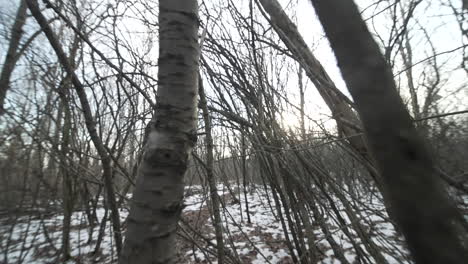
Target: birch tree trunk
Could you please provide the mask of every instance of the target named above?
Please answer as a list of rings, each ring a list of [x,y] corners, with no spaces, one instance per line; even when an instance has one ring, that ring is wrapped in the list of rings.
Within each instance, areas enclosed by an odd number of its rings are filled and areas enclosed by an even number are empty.
[[[398,92],[391,71],[353,1],[346,0],[311,0],[314,6],[337,58],[338,64],[350,92],[354,99],[363,124],[371,152],[372,152],[383,180],[384,187],[393,209],[396,220],[406,238],[411,253],[418,264],[445,263],[465,263],[468,259],[468,240],[467,230],[462,227],[464,220],[445,191],[435,169],[431,157],[423,139],[417,132]]]
[[[139,169],[129,217],[124,248],[119,263],[143,264],[148,263],[176,263],[175,248],[175,238],[177,225],[181,212],[184,187],[183,179],[187,168],[188,156],[196,141],[196,119],[198,87],[199,44],[197,35],[198,27],[198,5],[196,0],[159,0],[159,64],[157,100],[154,119],[150,125],[150,131],[143,158]]]

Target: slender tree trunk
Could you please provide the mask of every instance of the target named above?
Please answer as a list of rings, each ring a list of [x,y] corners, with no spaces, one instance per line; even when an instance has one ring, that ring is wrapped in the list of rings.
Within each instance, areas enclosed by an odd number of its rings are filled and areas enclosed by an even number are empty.
[[[382,176],[386,195],[392,205],[397,222],[406,238],[410,250],[416,262],[428,264],[434,263],[465,263],[468,258],[468,235],[461,225],[464,221],[451,200],[439,179],[432,160],[423,140],[418,134],[404,105],[398,94],[392,73],[361,17],[358,9],[353,1],[333,0],[311,0],[314,6],[337,58],[339,66],[349,90],[352,95],[364,126],[369,145]]]
[[[199,94],[200,100],[199,104],[201,109],[202,109],[205,128],[205,136],[207,152],[206,170],[207,174],[207,178],[210,190],[211,204],[213,209],[214,221],[215,232],[217,244],[217,258],[218,264],[224,263],[224,248],[223,233],[223,229],[220,211],[220,203],[215,176],[213,170],[214,157],[213,152],[213,147],[212,128],[211,119],[208,112],[206,96],[201,78],[199,81]]]
[[[295,25],[286,14],[277,0],[258,0],[269,15],[270,21],[274,28],[289,50],[293,53],[297,60],[303,68],[306,74],[313,83],[331,111],[336,121],[339,133],[343,135],[347,138],[352,149],[357,153],[368,170],[369,174],[374,180],[380,192],[385,195],[382,185],[382,180],[375,168],[375,162],[370,155],[367,144],[364,138],[361,134],[362,130],[362,125],[357,115],[351,107],[349,99],[340,92],[321,64],[315,57],[298,31]],[[393,207],[385,201],[385,207],[391,219],[394,219]]]
[[[403,41],[404,43],[401,48],[401,55],[404,65],[406,69],[405,72],[407,80],[407,84],[409,89],[412,109],[413,114],[415,121],[421,118],[420,114],[420,110],[416,88],[414,83],[413,70],[412,48],[410,44],[409,35],[408,37],[408,32],[405,32]]]
[[[103,201],[104,210],[104,214],[99,225],[98,235],[95,246],[93,251],[93,255],[96,256],[100,253],[101,245],[105,234],[106,224],[108,220],[108,209],[106,200]]]
[[[300,127],[302,140],[306,140],[305,118],[305,99],[304,95],[305,91],[303,81],[303,69],[299,64],[298,77],[298,81],[300,97]]]
[[[298,206],[301,214],[305,232],[307,239],[308,251],[308,260],[311,264],[318,263],[319,259],[319,253],[318,248],[316,245],[317,237],[315,236],[312,224],[310,220],[310,217],[304,203],[299,201]]]
[[[72,185],[71,176],[69,172],[69,163],[68,159],[70,139],[71,133],[71,118],[69,106],[66,102],[62,101],[60,111],[64,111],[64,124],[62,128],[61,155],[60,156],[61,164],[60,168],[62,179],[62,195],[64,215],[63,221],[62,240],[62,254],[64,262],[70,258],[70,238],[71,218],[73,209],[72,192]]]
[[[163,264],[176,263],[175,248],[175,238],[177,225],[181,212],[184,187],[183,179],[187,168],[189,154],[196,141],[196,119],[198,83],[199,47],[197,34],[198,26],[198,5],[196,0],[159,0],[159,64],[157,102],[154,118],[142,162],[140,166],[128,221],[125,244],[120,263],[130,263],[134,264],[157,263]]]
[[[55,52],[63,68],[69,76],[81,103],[83,114],[85,118],[85,124],[92,141],[97,151],[102,163],[104,183],[106,188],[106,192],[110,209],[111,209],[111,216],[117,253],[120,253],[122,245],[122,239],[121,235],[119,211],[116,205],[114,190],[112,179],[112,174],[111,159],[98,133],[85,90],[64,52],[60,43],[59,43],[55,34],[40,11],[37,0],[26,0],[29,9],[45,34]]]
[[[67,75],[60,84],[59,91],[59,96],[61,100],[61,109],[58,111],[63,111],[64,117],[62,130],[61,151],[61,167],[63,202],[64,216],[63,220],[62,243],[62,252],[64,260],[67,260],[71,258],[70,253],[70,239],[71,219],[74,207],[74,197],[72,176],[70,172],[69,153],[69,146],[71,142],[72,132],[72,119],[70,107],[70,90],[72,85],[70,75]],[[76,62],[75,64],[76,57],[79,47],[79,38],[75,35],[70,51],[69,63],[73,71],[76,67]]]
[[[251,221],[249,210],[249,206],[247,194],[247,163],[245,137],[245,132],[242,128],[241,135],[241,151],[242,167],[243,185],[243,189],[245,204],[245,210],[247,217],[247,221],[250,225]]]
[[[22,29],[26,19],[26,14],[27,6],[24,0],[21,0],[14,23],[12,28],[9,46],[7,52],[6,56],[0,76],[0,117],[4,112],[4,102],[9,86],[10,78],[13,71],[15,67],[17,60],[17,52],[21,38],[23,34],[23,30]]]

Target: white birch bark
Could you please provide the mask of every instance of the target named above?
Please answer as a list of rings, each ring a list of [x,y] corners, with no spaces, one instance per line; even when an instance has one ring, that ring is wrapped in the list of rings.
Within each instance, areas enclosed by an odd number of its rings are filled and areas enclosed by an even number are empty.
[[[187,166],[189,154],[196,140],[195,134],[198,87],[199,46],[197,37],[198,25],[198,5],[196,0],[159,0],[159,36],[160,44],[157,101],[154,119],[150,125],[151,131],[148,138],[143,159],[139,169],[136,187],[133,195],[131,209],[128,221],[125,243],[120,263],[144,264],[149,263],[176,263],[175,250],[175,240],[177,225],[181,212],[184,187],[183,179]]]

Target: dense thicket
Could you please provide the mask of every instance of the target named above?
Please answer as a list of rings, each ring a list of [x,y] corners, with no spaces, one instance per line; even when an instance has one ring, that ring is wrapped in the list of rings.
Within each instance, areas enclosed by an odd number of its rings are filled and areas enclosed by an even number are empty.
[[[467,44],[467,9],[457,0],[423,1],[355,1],[375,43],[373,51],[381,53],[379,65],[386,65],[385,78],[378,78],[378,69],[362,69],[358,57],[371,64],[373,60],[363,50],[364,36],[338,30],[325,36],[311,3],[272,0],[198,1],[198,18],[193,8],[175,12],[170,1],[78,0],[19,0],[6,2],[0,16],[0,253],[4,263],[38,260],[85,262],[91,260],[116,263],[122,247],[125,257],[150,259],[158,252],[168,253],[175,262],[249,263],[253,259],[276,263],[262,253],[261,242],[287,263],[318,263],[331,256],[343,263],[351,263],[350,253],[357,263],[405,263],[413,260],[401,241],[403,236],[432,219],[449,220],[432,207],[441,196],[454,206],[447,212],[461,221],[458,234],[468,231],[466,220],[468,187]],[[265,212],[278,227],[277,237],[264,233],[258,217],[259,206],[255,199],[260,192]],[[143,252],[122,245],[127,227],[136,245],[143,235],[152,244]],[[381,164],[395,158],[419,160],[421,152],[413,149],[425,144],[424,159],[415,170],[410,163],[402,162],[383,168]],[[446,252],[453,248],[437,239],[427,239],[428,257],[437,262],[431,253]],[[181,203],[184,169],[185,198],[202,197],[198,210],[188,212]],[[139,208],[127,219],[132,192],[138,197],[131,208]],[[402,144],[397,146],[385,136],[395,132]],[[338,19],[335,14],[317,12],[331,23]],[[377,227],[383,223],[398,232],[386,233]],[[337,55],[345,80],[340,75],[330,44]],[[355,89],[365,89],[366,98],[360,100]],[[76,230],[85,230],[86,239],[75,237]],[[418,251],[416,238],[409,245],[412,253]],[[152,174],[157,180],[147,182],[140,179]],[[409,219],[407,210],[423,216]],[[395,92],[378,101],[389,88]],[[398,134],[402,125],[412,133]],[[199,108],[197,117],[193,117],[195,103]],[[393,174],[403,176],[395,184]],[[188,56],[191,72],[185,71]],[[404,113],[403,119],[388,117]],[[145,192],[133,191],[136,184]]]

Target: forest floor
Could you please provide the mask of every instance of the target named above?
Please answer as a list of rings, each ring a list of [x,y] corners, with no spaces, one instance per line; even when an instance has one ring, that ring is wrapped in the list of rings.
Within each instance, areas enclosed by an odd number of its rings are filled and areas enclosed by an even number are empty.
[[[232,258],[241,259],[243,263],[293,263],[286,241],[285,232],[272,201],[272,197],[259,186],[250,190],[247,196],[249,207],[250,223],[248,223],[243,193],[240,201],[232,197],[224,186],[220,185],[219,193],[224,206],[223,217],[226,245]],[[57,214],[19,216],[17,219],[0,219],[0,263],[64,263],[56,258],[61,245],[61,230],[63,215]],[[216,242],[211,218],[208,209],[206,192],[199,186],[191,186],[186,192],[184,212],[180,226],[177,246],[181,263],[216,263],[214,246]],[[378,248],[388,263],[408,263],[408,253],[401,238],[387,220],[384,208],[379,197],[366,195],[358,202],[351,202],[358,213],[359,221],[365,231],[370,234],[371,240]],[[72,225],[70,237],[72,259],[66,263],[116,263],[111,227],[108,223],[99,252],[93,253],[99,231],[99,225],[95,226],[91,240],[89,236],[89,229],[84,212],[75,212],[72,217]],[[350,228],[347,237],[343,227],[352,225],[342,205],[338,201],[336,204],[345,225],[341,224],[331,213],[324,214],[324,219],[331,235],[342,249],[347,260],[352,264],[356,259],[356,247],[361,248],[363,253],[367,251],[357,234]],[[320,227],[312,222],[315,241],[319,251],[320,263],[341,263],[336,258],[332,249]],[[98,219],[102,219],[106,211],[100,207],[97,211]],[[122,209],[121,218],[123,223],[128,213],[127,209]],[[288,226],[286,233],[291,234]],[[370,263],[375,262],[369,258]]]

